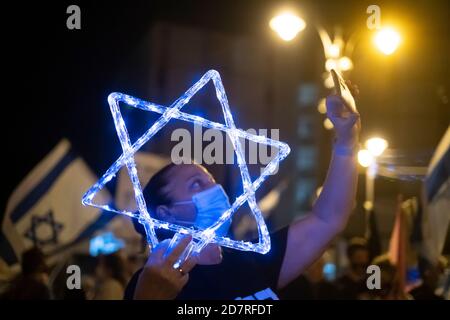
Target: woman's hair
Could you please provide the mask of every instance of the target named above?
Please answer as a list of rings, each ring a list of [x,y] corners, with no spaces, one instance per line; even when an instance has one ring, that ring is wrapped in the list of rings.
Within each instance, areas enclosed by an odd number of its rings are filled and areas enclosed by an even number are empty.
[[[150,210],[150,215],[154,218],[158,218],[154,216],[157,206],[163,205],[167,205],[171,203],[171,200],[168,195],[166,190],[163,189],[169,183],[168,172],[177,164],[171,163],[161,169],[155,174],[152,177],[146,186],[143,191],[143,195],[148,209]],[[146,234],[144,226],[135,219],[132,219],[135,230],[146,240]],[[157,230],[158,236],[162,238],[167,238],[174,234],[166,230],[161,230]]]
[[[143,195],[145,199],[147,207],[151,210],[150,214],[154,214],[154,213],[159,205],[166,205],[171,203],[171,199],[169,199],[167,192],[165,192],[164,188],[168,183],[168,173],[172,168],[176,166],[173,162],[160,169],[156,174],[154,174],[143,191]]]

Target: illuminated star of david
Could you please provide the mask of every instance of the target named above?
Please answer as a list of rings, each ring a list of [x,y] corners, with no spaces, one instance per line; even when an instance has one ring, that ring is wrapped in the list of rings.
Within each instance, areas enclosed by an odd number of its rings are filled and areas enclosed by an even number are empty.
[[[267,253],[270,249],[270,237],[263,217],[255,199],[255,193],[266,178],[277,170],[278,165],[290,152],[289,146],[285,143],[262,136],[251,134],[237,128],[232,117],[224,88],[218,72],[214,70],[210,70],[196,83],[171,105],[167,107],[144,101],[122,93],[112,93],[108,96],[108,100],[117,132],[123,151],[122,155],[118,158],[98,181],[85,194],[82,199],[82,203],[112,212],[126,215],[136,219],[144,225],[149,243],[153,246],[159,243],[155,233],[155,227],[192,235],[195,240],[204,244],[214,242],[222,246],[240,250]],[[237,158],[243,184],[243,192],[212,226],[204,230],[196,230],[153,218],[148,212],[138,177],[134,154],[172,119],[184,120],[206,128],[216,129],[226,132],[232,142]],[[100,191],[116,174],[122,166],[126,166],[133,186],[138,210],[138,214],[124,210],[118,210],[108,205],[97,204],[93,202],[96,193]],[[257,223],[259,238],[259,243],[233,240],[227,237],[217,237],[215,231],[232,216],[231,215],[247,201]],[[225,120],[225,124],[214,122],[207,119],[180,111],[200,89],[204,87],[211,79],[215,87],[217,97],[221,105]],[[245,159],[239,137],[278,148],[278,153],[262,171],[260,176],[252,182]],[[123,102],[132,107],[161,114],[160,118],[140,137],[132,144],[123,118],[119,108],[119,102]]]

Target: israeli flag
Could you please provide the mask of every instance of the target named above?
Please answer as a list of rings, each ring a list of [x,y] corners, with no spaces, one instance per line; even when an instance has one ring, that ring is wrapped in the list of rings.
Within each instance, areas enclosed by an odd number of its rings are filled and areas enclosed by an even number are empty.
[[[0,255],[9,266],[19,262],[22,252],[33,246],[39,246],[44,253],[50,256],[58,254],[89,237],[97,230],[107,224],[115,215],[102,214],[100,210],[90,207],[86,207],[81,204],[81,197],[87,189],[96,182],[97,178],[92,172],[83,159],[75,154],[68,140],[63,139],[26,177],[13,192],[8,201],[2,224],[2,229],[0,233]],[[103,190],[96,198],[99,202],[108,203],[112,200],[107,190]]]

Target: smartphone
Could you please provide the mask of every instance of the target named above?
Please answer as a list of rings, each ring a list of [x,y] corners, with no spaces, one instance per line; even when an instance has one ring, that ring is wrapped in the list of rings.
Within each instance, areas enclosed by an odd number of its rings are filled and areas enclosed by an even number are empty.
[[[341,96],[344,101],[346,106],[349,110],[349,111],[353,113],[357,113],[356,104],[354,98],[351,93],[351,92],[342,76],[336,71],[333,69],[330,70],[333,79],[335,90],[337,95]]]

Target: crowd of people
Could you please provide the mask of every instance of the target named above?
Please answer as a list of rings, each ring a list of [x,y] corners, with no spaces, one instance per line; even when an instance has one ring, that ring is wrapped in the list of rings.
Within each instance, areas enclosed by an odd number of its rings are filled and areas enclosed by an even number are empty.
[[[88,263],[80,265],[81,273],[81,284],[80,288],[69,288],[66,283],[68,275],[66,272],[67,268],[62,268],[56,270],[56,266],[49,267],[46,262],[46,258],[42,251],[37,247],[33,247],[23,253],[21,261],[21,273],[4,280],[0,288],[0,299],[9,300],[48,300],[52,299],[83,300],[122,300],[124,295],[124,290],[131,276],[136,270],[136,264],[135,257],[128,258],[121,252],[98,256],[90,259]],[[71,264],[67,262],[66,267]],[[89,265],[93,264],[93,268]]]
[[[333,281],[326,280],[324,273],[324,258],[320,258],[299,277],[292,283],[280,291],[280,298],[285,299],[316,300],[430,300],[444,300],[443,292],[438,290],[440,278],[445,276],[444,272],[447,267],[447,261],[443,256],[437,265],[434,265],[424,258],[419,258],[417,263],[418,277],[412,277],[406,280],[408,285],[402,289],[398,280],[398,268],[391,262],[388,254],[382,254],[370,260],[371,252],[364,238],[354,238],[349,240],[346,253],[349,264],[347,269]],[[368,287],[367,282],[371,274],[367,272],[368,265],[376,265],[381,269],[380,289]]]
[[[443,256],[437,265],[431,264],[427,259],[419,257],[417,262],[418,278],[409,280],[407,290],[400,289],[397,274],[397,267],[391,263],[387,254],[380,255],[371,260],[370,250],[364,238],[353,238],[348,240],[346,253],[348,261],[348,267],[339,274],[336,278],[331,280],[326,277],[324,272],[325,262],[324,256],[320,257],[302,274],[286,286],[276,292],[279,298],[285,300],[442,300],[446,298],[442,289],[442,279],[447,282],[445,271],[448,266],[447,261]],[[0,299],[7,300],[48,300],[52,299],[79,300],[122,300],[125,296],[125,289],[139,267],[135,257],[126,257],[121,251],[96,257],[92,273],[82,273],[82,284],[80,289],[70,289],[66,286],[65,282],[67,275],[60,277],[59,281],[64,283],[49,283],[51,268],[46,264],[45,256],[39,248],[33,247],[23,253],[21,264],[21,273],[3,283],[0,289]],[[371,264],[379,266],[381,271],[380,289],[371,289],[367,284],[368,277],[367,268]],[[145,281],[156,282],[156,279],[150,277]],[[179,291],[172,289],[174,299]],[[165,285],[159,282],[153,286]]]
[[[324,272],[325,260],[323,256],[318,259],[302,274],[286,286],[276,292],[280,299],[289,300],[394,300],[398,299],[407,300],[441,300],[446,298],[438,291],[439,281],[444,274],[444,270],[448,267],[446,259],[442,257],[437,265],[433,265],[424,258],[419,258],[417,263],[419,278],[412,281],[405,291],[398,290],[397,267],[391,263],[387,254],[381,255],[370,260],[370,250],[364,238],[353,238],[348,241],[346,253],[348,261],[348,267],[339,276],[332,280],[326,278]],[[52,299],[81,300],[122,300],[125,296],[125,289],[139,266],[135,258],[126,258],[122,251],[106,255],[101,255],[95,258],[95,265],[92,273],[82,273],[82,284],[80,289],[70,289],[63,283],[49,283],[51,268],[46,264],[44,255],[40,249],[34,247],[24,252],[21,262],[21,273],[3,284],[1,288],[0,299],[11,300],[48,300]],[[370,263],[379,266],[381,270],[381,278],[380,289],[372,290],[367,285],[367,280],[370,275],[366,271]],[[62,276],[60,281],[65,282],[66,276]],[[64,290],[57,290],[60,286]]]

